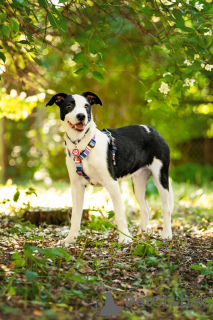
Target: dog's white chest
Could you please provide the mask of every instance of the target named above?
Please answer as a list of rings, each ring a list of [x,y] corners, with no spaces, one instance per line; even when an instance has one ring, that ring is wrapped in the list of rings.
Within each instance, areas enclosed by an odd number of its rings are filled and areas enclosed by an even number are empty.
[[[98,130],[96,130],[95,140],[96,142],[95,146],[85,158],[81,160],[81,164],[83,171],[90,179],[90,182],[82,176],[77,174],[77,169],[72,152],[74,148],[78,148],[72,145],[66,140],[67,145],[65,146],[66,150],[66,163],[70,178],[71,182],[74,181],[84,185],[91,183],[96,186],[101,186],[106,177],[110,174],[107,169],[107,160],[106,162],[107,157],[108,139],[105,135]],[[80,152],[84,150],[86,146],[84,144],[83,150],[80,144],[79,145]]]

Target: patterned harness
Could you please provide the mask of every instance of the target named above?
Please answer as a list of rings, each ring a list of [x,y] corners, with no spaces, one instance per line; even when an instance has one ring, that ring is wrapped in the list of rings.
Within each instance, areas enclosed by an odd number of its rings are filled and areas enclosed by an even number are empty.
[[[93,137],[90,141],[85,150],[80,153],[80,152],[77,148],[77,143],[81,141],[81,140],[76,141],[78,142],[73,142],[67,134],[66,134],[70,141],[74,144],[76,148],[74,150],[73,148],[72,155],[68,147],[67,149],[69,157],[73,159],[75,163],[76,169],[76,171],[79,176],[83,176],[87,181],[93,185],[90,180],[90,179],[85,173],[83,170],[82,160],[86,157],[95,146],[96,143],[95,138],[95,134]],[[112,154],[113,164],[115,167],[116,163],[115,158],[115,154],[117,149],[115,145],[115,139],[107,129],[103,129],[102,132],[107,135],[110,141],[110,143],[112,147]],[[89,130],[88,130],[84,133],[86,134]],[[65,140],[65,144],[66,146],[66,142]]]

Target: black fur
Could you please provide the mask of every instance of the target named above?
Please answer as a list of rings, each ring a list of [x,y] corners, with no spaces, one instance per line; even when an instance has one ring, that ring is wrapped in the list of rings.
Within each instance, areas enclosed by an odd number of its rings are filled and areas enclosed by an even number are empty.
[[[89,102],[86,109],[86,110],[88,118],[88,122],[92,121],[91,120],[91,106]]]
[[[85,92],[81,94],[83,96],[89,101],[90,105],[97,104],[101,105],[102,107],[102,102],[100,98],[95,94],[91,92]]]
[[[75,107],[75,101],[73,97],[71,96],[73,95],[68,95],[65,99],[60,106],[60,116],[61,120],[63,120],[64,121],[66,114],[72,111]]]
[[[63,103],[64,99],[68,96],[66,93],[59,93],[55,95],[54,95],[46,105],[47,108],[48,105],[51,106],[55,103],[59,106]]]
[[[169,189],[168,176],[169,167],[170,161],[170,152],[169,148],[167,144],[163,138],[156,130],[151,127],[148,127],[150,131],[149,133],[143,126],[137,125],[130,125],[132,126],[123,127],[116,129],[108,129],[111,133],[115,140],[115,144],[117,148],[116,155],[115,154],[116,165],[113,167],[112,160],[111,145],[109,145],[108,150],[108,169],[113,179],[121,178],[129,174],[133,173],[142,167],[149,165],[153,162],[154,157],[160,160],[163,164],[161,171],[160,181],[164,188]]]

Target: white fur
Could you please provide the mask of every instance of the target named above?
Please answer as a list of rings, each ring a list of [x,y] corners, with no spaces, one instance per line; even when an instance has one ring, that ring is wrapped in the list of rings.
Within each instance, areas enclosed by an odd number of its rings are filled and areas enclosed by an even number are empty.
[[[160,182],[160,171],[162,166],[162,162],[158,159],[154,158],[153,162],[149,167],[152,173],[154,178],[154,182],[157,188],[162,202],[163,208],[163,227],[162,238],[165,239],[167,238],[172,239],[171,218],[171,216],[173,208],[173,194],[171,185],[171,181],[169,184],[169,191],[164,188]]]
[[[80,152],[84,151],[94,134],[96,142],[95,150],[92,150],[82,161],[84,172],[90,177],[91,181],[94,185],[100,185],[106,187],[112,199],[115,213],[115,220],[119,230],[119,242],[128,242],[132,239],[128,237],[129,233],[122,203],[120,190],[118,182],[112,178],[108,170],[107,164],[108,136],[97,129],[93,119],[87,124],[88,120],[86,116],[86,126],[83,132],[79,132],[68,126],[67,121],[75,123],[77,113],[83,113],[87,116],[85,108],[86,99],[78,95],[73,95],[76,105],[73,111],[66,115],[65,120],[62,124],[69,137],[74,141],[79,139],[83,139],[76,145]],[[136,171],[133,175],[133,182],[134,182],[136,198],[139,202],[142,221],[141,228],[146,231],[149,217],[149,208],[145,196],[146,184],[151,171],[153,175],[155,183],[159,191],[163,206],[164,225],[163,230],[163,238],[172,238],[171,227],[171,207],[172,195],[160,184],[159,177],[162,162],[155,157],[152,164]],[[79,234],[85,188],[88,182],[84,177],[80,176],[76,173],[76,169],[74,161],[68,156],[67,147],[71,152],[75,147],[65,134],[66,146],[66,163],[71,181],[73,206],[70,231],[67,237],[61,242],[66,243],[70,243],[75,241]],[[90,129],[84,137],[85,132],[90,126]],[[148,133],[150,132],[148,127],[144,126]]]
[[[78,115],[76,114],[83,113],[85,116],[85,123],[86,125],[88,121],[88,116],[86,111],[85,104],[89,104],[88,103],[85,97],[81,96],[76,94],[77,95],[73,95],[73,97],[75,100],[75,106],[72,112],[67,113],[65,117],[64,121],[61,121],[62,126],[69,136],[73,138],[71,139],[74,141],[82,138],[84,135],[85,130],[89,127],[87,125],[85,129],[83,132],[80,132],[69,126],[68,121],[72,124],[75,124],[79,122],[76,117]],[[91,118],[91,122],[92,122],[93,118]],[[90,123],[88,124],[89,126],[90,124]]]
[[[150,129],[147,127],[149,126],[143,125],[140,126],[144,127],[145,130],[149,133],[150,133]]]
[[[83,169],[90,178],[92,183],[95,185],[105,186],[111,196],[115,213],[115,218],[118,228],[122,233],[119,234],[119,242],[127,242],[131,239],[122,234],[130,235],[129,233],[125,216],[122,205],[120,190],[118,182],[112,179],[107,167],[107,161],[102,161],[102,159],[106,159],[108,144],[108,140],[107,136],[95,128],[95,124],[92,122],[88,133],[78,145],[80,152],[84,150],[95,133],[96,135],[96,139],[95,152],[90,152],[86,158],[82,160],[83,165]],[[74,242],[80,229],[80,224],[79,222],[81,218],[83,203],[83,197],[85,186],[89,183],[85,178],[80,176],[76,173],[76,169],[74,161],[67,154],[66,158],[66,162],[71,182],[72,188],[73,207],[71,223],[71,228],[68,236],[63,242],[67,243]],[[72,151],[74,147],[67,137],[66,139],[67,147]]]

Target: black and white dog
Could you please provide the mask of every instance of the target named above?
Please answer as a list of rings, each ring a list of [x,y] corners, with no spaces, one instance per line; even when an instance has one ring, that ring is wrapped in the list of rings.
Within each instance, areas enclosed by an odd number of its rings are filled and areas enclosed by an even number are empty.
[[[115,220],[119,231],[119,242],[127,242],[131,241],[123,208],[119,186],[118,179],[132,176],[136,198],[140,206],[141,222],[141,230],[147,231],[149,215],[149,208],[146,199],[146,185],[151,172],[153,175],[155,184],[159,192],[163,207],[163,227],[162,238],[167,239],[172,239],[171,220],[171,216],[174,205],[173,193],[169,177],[170,151],[168,146],[160,134],[154,129],[145,125],[134,125],[123,127],[116,129],[109,129],[105,132],[98,130],[94,122],[91,110],[91,106],[94,104],[102,105],[100,98],[95,94],[91,92],[83,92],[85,93],[71,95],[64,93],[59,93],[53,96],[46,106],[56,103],[60,109],[60,114],[62,125],[65,131],[66,163],[72,185],[72,196],[73,206],[71,222],[71,228],[69,234],[62,242],[65,243],[71,243],[75,241],[79,233],[82,213],[85,188],[89,183],[106,187],[112,199],[115,213]]]

